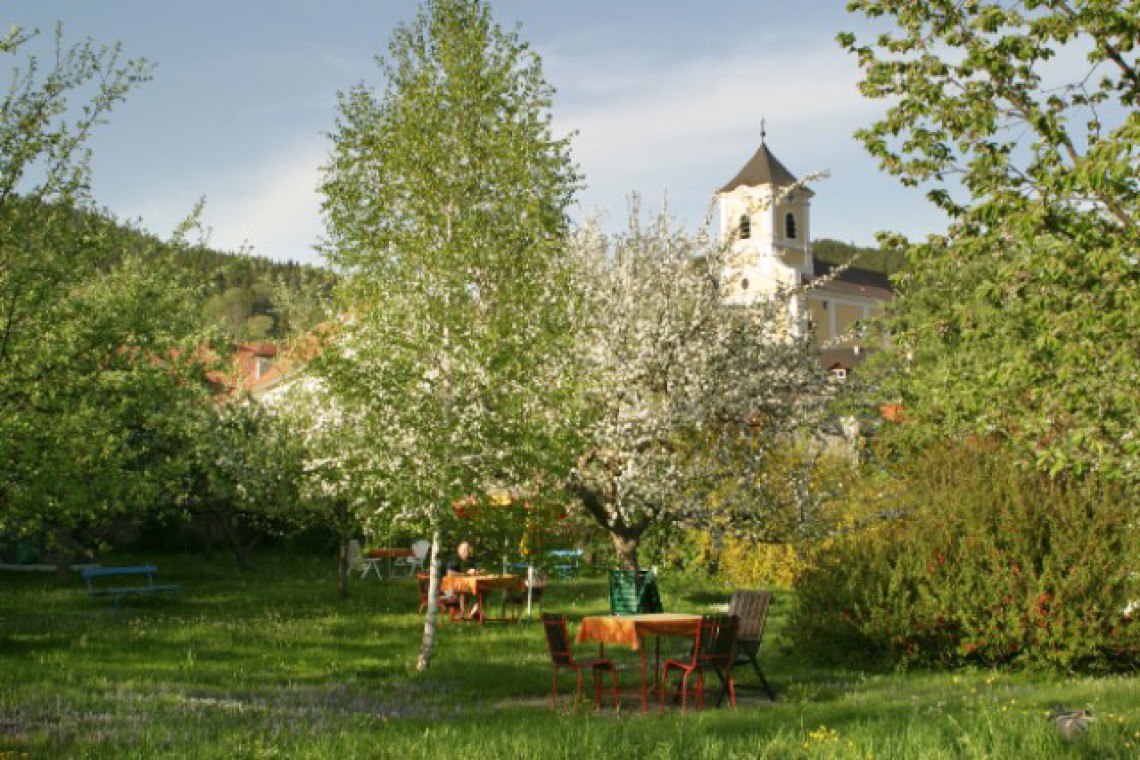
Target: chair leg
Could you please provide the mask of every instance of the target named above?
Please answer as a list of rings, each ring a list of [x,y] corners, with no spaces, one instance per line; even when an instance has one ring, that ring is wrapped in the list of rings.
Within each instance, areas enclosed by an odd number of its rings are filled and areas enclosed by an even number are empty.
[[[552,683],[551,710],[556,710],[557,702],[557,689],[558,667],[554,668]]]
[[[718,668],[714,668],[714,672],[720,681],[720,688],[717,695],[716,706],[719,707],[722,703],[725,695],[728,694],[730,698],[730,706],[735,708],[736,704],[735,683],[731,673],[731,668],[727,672],[723,672]]]
[[[661,675],[661,680],[658,686],[659,706],[659,711],[663,713],[665,710],[665,699],[668,692],[668,680],[670,669],[667,663]]]
[[[776,697],[772,688],[762,672],[755,657],[749,657],[749,660],[756,674],[768,695],[771,701],[775,701]]]

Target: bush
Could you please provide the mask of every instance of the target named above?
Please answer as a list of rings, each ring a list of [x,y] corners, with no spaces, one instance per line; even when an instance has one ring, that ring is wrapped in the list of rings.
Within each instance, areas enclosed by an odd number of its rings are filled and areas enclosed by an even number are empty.
[[[727,539],[719,558],[719,573],[734,587],[768,587],[791,588],[805,567],[802,552],[793,544],[758,544],[749,540]]]
[[[1123,611],[1137,598],[1135,505],[1121,487],[1088,478],[1079,482],[1055,482],[1040,474],[1018,471],[1000,452],[972,447],[932,451],[902,476],[902,488],[893,490],[888,509],[874,524],[848,532],[818,550],[798,583],[800,604],[792,625],[801,646],[817,652],[853,647],[865,654],[888,654],[903,664],[918,662],[955,667],[965,663],[1088,671],[1135,668],[1140,662],[1140,631]]]

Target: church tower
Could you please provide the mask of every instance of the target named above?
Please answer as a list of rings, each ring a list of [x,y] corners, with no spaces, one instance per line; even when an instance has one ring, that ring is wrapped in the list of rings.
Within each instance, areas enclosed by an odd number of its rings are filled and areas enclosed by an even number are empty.
[[[739,172],[717,192],[720,214],[720,239],[729,246],[726,299],[731,303],[746,305],[768,297],[779,290],[795,288],[813,276],[814,270],[810,242],[810,200],[814,194],[808,187],[795,187],[798,181],[768,149],[762,128],[760,147]],[[795,310],[800,311],[803,304],[797,304]]]
[[[893,297],[889,278],[884,272],[851,267],[836,272],[834,264],[813,259],[810,232],[810,203],[814,193],[799,181],[768,149],[762,126],[760,146],[741,170],[716,193],[720,214],[720,240],[728,249],[723,281],[726,302],[744,306],[760,303],[781,291],[796,290],[815,279],[816,283],[805,292],[796,292],[790,301],[789,330],[794,335],[810,329],[824,368],[840,379],[845,379],[848,371],[859,365],[868,353],[888,344],[889,335],[868,333],[866,328]]]

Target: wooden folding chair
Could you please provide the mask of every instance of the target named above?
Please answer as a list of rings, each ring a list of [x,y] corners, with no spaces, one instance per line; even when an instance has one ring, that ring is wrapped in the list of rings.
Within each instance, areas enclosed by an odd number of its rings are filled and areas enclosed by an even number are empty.
[[[736,683],[736,688],[765,690],[772,701],[776,699],[774,691],[765,677],[758,663],[758,654],[772,597],[772,592],[757,590],[738,590],[733,593],[729,605],[729,614],[737,616],[740,622],[736,644],[735,665],[751,664],[760,684]],[[723,699],[727,689],[722,688],[717,699],[718,706]]]

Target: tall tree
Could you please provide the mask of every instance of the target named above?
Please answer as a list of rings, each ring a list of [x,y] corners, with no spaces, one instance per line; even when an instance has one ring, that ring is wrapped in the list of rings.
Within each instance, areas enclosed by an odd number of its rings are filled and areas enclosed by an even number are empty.
[[[773,447],[792,448],[797,435],[817,431],[829,391],[807,330],[793,330],[792,292],[773,293],[771,298],[747,308],[724,303],[727,247],[672,229],[666,215],[645,227],[634,211],[628,233],[610,238],[589,227],[577,236],[569,257],[578,265],[584,300],[577,328],[582,447],[570,484],[591,517],[611,535],[620,565],[636,569],[639,543],[646,530],[663,524],[707,528],[717,522],[753,536],[773,532],[774,512],[763,505],[757,485]],[[714,490],[737,495],[713,510],[708,499]]]
[[[908,247],[911,262],[892,321],[895,365],[907,367],[877,380],[876,392],[894,394],[904,402],[908,422],[895,430],[920,445],[949,436],[978,435],[1003,441],[1028,462],[1053,474],[1094,471],[1140,483],[1140,405],[1134,386],[1140,363],[1140,168],[1140,58],[1140,3],[1099,0],[971,1],[854,0],[848,7],[886,24],[886,31],[868,45],[845,33],[839,38],[864,69],[863,94],[891,102],[885,117],[859,133],[868,150],[906,184],[930,187],[929,198],[952,217],[947,233]]]
[[[0,458],[6,463],[0,479],[0,531],[40,522],[54,529],[61,577],[65,572],[71,531],[83,525],[98,526],[113,512],[147,500],[137,489],[150,489],[172,457],[158,442],[169,439],[167,428],[176,424],[169,404],[190,388],[176,381],[170,349],[186,332],[177,316],[188,314],[186,293],[147,247],[130,246],[122,230],[92,208],[87,139],[117,103],[150,74],[145,60],[124,61],[120,49],[84,42],[67,46],[58,30],[48,67],[32,52],[15,68],[0,102]],[[15,28],[0,40],[0,56],[21,56],[34,47],[38,35]]]
[[[189,423],[186,443],[189,474],[185,506],[210,527],[219,531],[233,553],[239,570],[245,572],[253,569],[251,553],[264,537],[293,533],[312,522],[299,497],[302,455],[301,444],[277,410],[265,407],[254,398],[237,398],[230,402],[205,404]]]
[[[309,374],[289,385],[280,397],[267,399],[267,403],[279,413],[288,426],[299,457],[299,513],[312,523],[324,526],[338,539],[338,595],[347,599],[350,570],[350,542],[361,534],[376,535],[387,531],[394,517],[386,511],[378,512],[376,508],[383,496],[370,490],[379,485],[370,468],[374,444],[366,423],[343,410],[326,384]]]
[[[553,137],[549,113],[552,91],[542,76],[539,58],[515,34],[502,31],[483,0],[427,0],[413,22],[395,31],[387,58],[379,61],[387,84],[382,96],[362,85],[343,95],[323,184],[328,260],[345,275],[338,297],[345,323],[320,363],[330,386],[349,415],[367,427],[371,451],[368,469],[390,509],[403,510],[432,524],[432,585],[437,588],[441,534],[454,501],[496,485],[526,485],[564,449],[551,443],[549,424],[562,421],[552,401],[564,383],[558,371],[566,324],[559,304],[566,295],[559,245],[566,227],[565,209],[579,181],[565,140]],[[419,668],[428,667],[434,643],[435,606],[427,614]]]

